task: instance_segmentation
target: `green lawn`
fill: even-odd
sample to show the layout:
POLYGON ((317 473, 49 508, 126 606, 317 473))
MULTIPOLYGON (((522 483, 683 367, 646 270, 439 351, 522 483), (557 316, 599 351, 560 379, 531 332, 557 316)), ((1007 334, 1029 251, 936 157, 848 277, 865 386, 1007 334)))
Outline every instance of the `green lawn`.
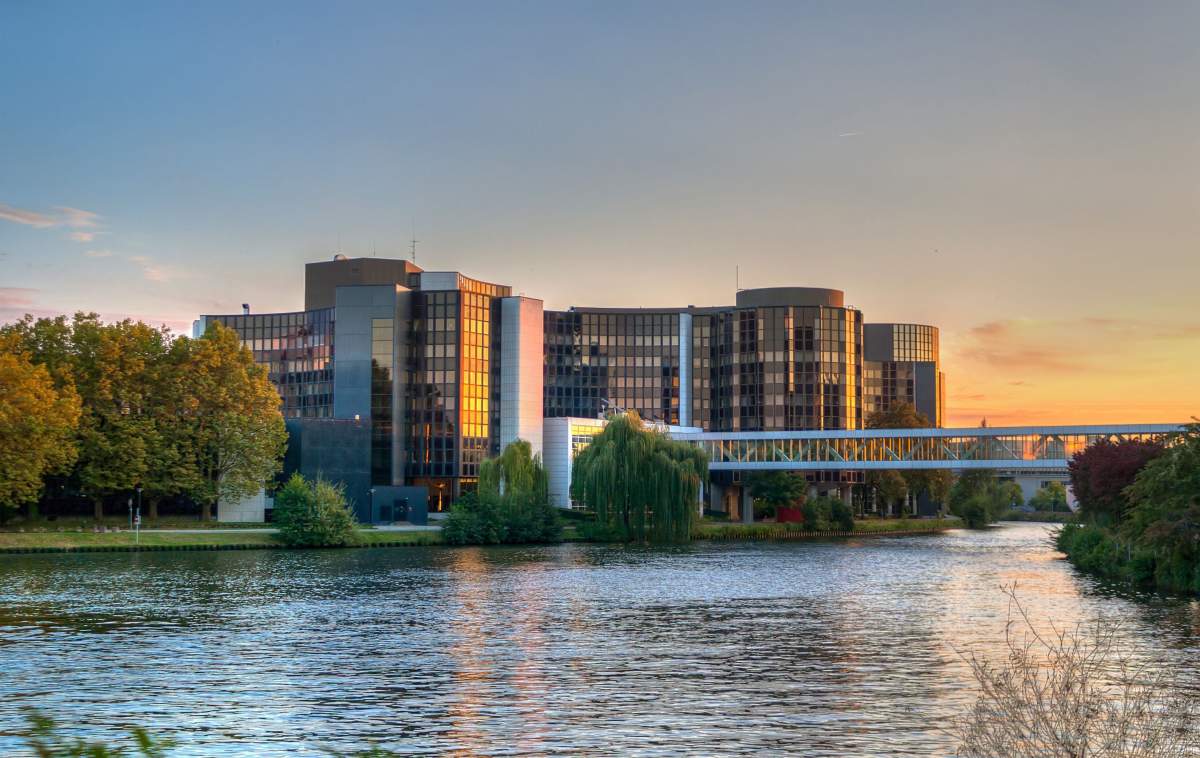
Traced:
MULTIPOLYGON (((111 533, 83 532, 30 532, 22 533, 0 532, 0 549, 131 547, 135 545, 135 536, 132 532, 111 533)), ((281 544, 276 534, 257 532, 233 533, 174 533, 143 531, 137 544, 144 547, 217 548, 232 546, 252 546, 277 547, 281 544)), ((367 547, 381 545, 424 545, 441 543, 440 532, 391 532, 364 529, 360 531, 360 545, 367 547)))
MULTIPOLYGON (((90 531, 97 522, 90 516, 68 516, 50 520, 43 518, 29 520, 22 517, 12 517, 4 525, 0 525, 0 532, 58 531, 60 529, 74 531, 81 529, 90 531)), ((143 515, 141 527, 143 531, 157 529, 203 529, 264 528, 272 525, 264 523, 242 523, 220 522, 215 520, 201 521, 196 516, 166 516, 152 520, 143 515)), ((106 516, 100 523, 109 528, 119 528, 123 530, 129 528, 128 514, 106 516)))

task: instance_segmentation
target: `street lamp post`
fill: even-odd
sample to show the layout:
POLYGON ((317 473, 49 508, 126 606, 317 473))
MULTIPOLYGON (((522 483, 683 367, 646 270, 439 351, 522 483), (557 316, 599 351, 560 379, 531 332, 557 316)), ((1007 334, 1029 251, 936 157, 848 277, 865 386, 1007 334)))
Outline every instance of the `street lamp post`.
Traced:
POLYGON ((133 499, 131 496, 127 501, 128 508, 129 512, 129 529, 132 530, 134 522, 133 521, 133 499))
POLYGON ((370 517, 373 522, 376 518, 373 504, 373 500, 376 489, 371 487, 368 491, 369 497, 369 501, 370 517))
POLYGON ((137 510, 140 518, 140 508, 142 501, 142 486, 138 485, 135 489, 137 494, 137 510))

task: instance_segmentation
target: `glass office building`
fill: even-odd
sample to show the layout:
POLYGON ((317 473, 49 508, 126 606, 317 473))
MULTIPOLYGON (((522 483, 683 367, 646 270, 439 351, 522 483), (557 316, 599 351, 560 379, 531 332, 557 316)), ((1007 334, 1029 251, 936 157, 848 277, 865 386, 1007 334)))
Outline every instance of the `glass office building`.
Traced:
POLYGON ((220 323, 236 332, 244 345, 250 349, 256 363, 265 367, 272 383, 278 388, 282 401, 281 410, 285 418, 319 418, 332 416, 333 392, 333 308, 323 308, 318 310, 284 313, 204 316, 192 327, 196 337, 201 335, 210 323, 220 323))
POLYGON ((358 502, 370 502, 378 488, 417 487, 428 493, 430 511, 445 510, 454 499, 477 484, 481 463, 514 439, 526 439, 540 452, 545 418, 600 419, 614 411, 635 410, 647 421, 719 432, 861 429, 868 413, 902 400, 912 402, 940 425, 942 397, 937 328, 910 324, 865 324, 860 310, 846 305, 840 290, 798 287, 739 290, 732 305, 670 308, 587 308, 545 311, 540 300, 512 295, 512 288, 449 272, 428 272, 406 260, 337 257, 305 266, 305 310, 287 313, 204 315, 193 326, 198 334, 214 322, 233 328, 278 389, 295 445, 308 451, 302 460, 328 460, 344 453, 338 465, 358 502), (344 451, 322 438, 336 432, 356 447, 344 451))
POLYGON ((679 425, 681 414, 681 378, 680 312, 613 309, 573 309, 565 312, 546 311, 544 316, 545 374, 545 416, 596 418, 611 411, 636 410, 644 419, 679 425))
POLYGON ((939 332, 937 327, 919 324, 886 323, 865 325, 864 389, 863 394, 864 413, 869 416, 872 412, 886 410, 898 402, 911 404, 928 418, 933 426, 942 427, 944 420, 944 376, 940 368, 939 332))
POLYGON ((673 425, 694 425, 711 431, 744 431, 796 429, 857 429, 862 425, 862 316, 856 309, 844 307, 842 292, 815 288, 768 288, 738 292, 735 306, 673 309, 612 309, 578 308, 545 314, 545 417, 595 417, 614 410, 635 410, 644 418, 673 425))

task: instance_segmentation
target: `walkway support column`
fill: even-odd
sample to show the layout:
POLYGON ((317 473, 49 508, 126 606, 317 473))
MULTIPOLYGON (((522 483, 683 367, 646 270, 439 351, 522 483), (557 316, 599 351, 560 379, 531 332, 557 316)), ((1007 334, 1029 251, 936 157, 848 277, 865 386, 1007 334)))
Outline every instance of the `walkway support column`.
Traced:
POLYGON ((754 522, 753 500, 750 494, 750 490, 748 486, 743 485, 741 488, 741 521, 745 524, 750 524, 754 522))

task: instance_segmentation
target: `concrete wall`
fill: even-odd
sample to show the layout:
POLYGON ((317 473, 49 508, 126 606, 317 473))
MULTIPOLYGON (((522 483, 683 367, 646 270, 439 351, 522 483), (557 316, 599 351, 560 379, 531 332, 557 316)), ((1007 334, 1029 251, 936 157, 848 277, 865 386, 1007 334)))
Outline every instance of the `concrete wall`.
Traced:
POLYGON ((570 418, 545 418, 543 425, 543 444, 542 459, 547 472, 549 500, 552 505, 562 508, 570 507, 569 495, 571 458, 570 449, 570 418))
POLYGON ((679 318, 679 395, 680 399, 679 424, 683 426, 690 426, 692 422, 692 344, 693 327, 692 315, 688 313, 680 313, 679 318))
POLYGON ((346 258, 348 259, 317 262, 305 264, 305 310, 312 310, 333 307, 336 303, 336 289, 343 286, 379 285, 384 286, 407 285, 407 274, 422 271, 416 265, 406 260, 378 258, 346 258))
POLYGON ((543 452, 543 405, 544 329, 542 301, 520 296, 501 298, 500 401, 500 417, 499 440, 501 450, 513 440, 522 439, 529 442, 535 455, 543 452))
POLYGON ((268 497, 263 489, 256 494, 242 500, 234 502, 218 502, 217 513, 216 517, 218 522, 235 523, 262 523, 265 519, 265 510, 272 507, 272 498, 268 497))

